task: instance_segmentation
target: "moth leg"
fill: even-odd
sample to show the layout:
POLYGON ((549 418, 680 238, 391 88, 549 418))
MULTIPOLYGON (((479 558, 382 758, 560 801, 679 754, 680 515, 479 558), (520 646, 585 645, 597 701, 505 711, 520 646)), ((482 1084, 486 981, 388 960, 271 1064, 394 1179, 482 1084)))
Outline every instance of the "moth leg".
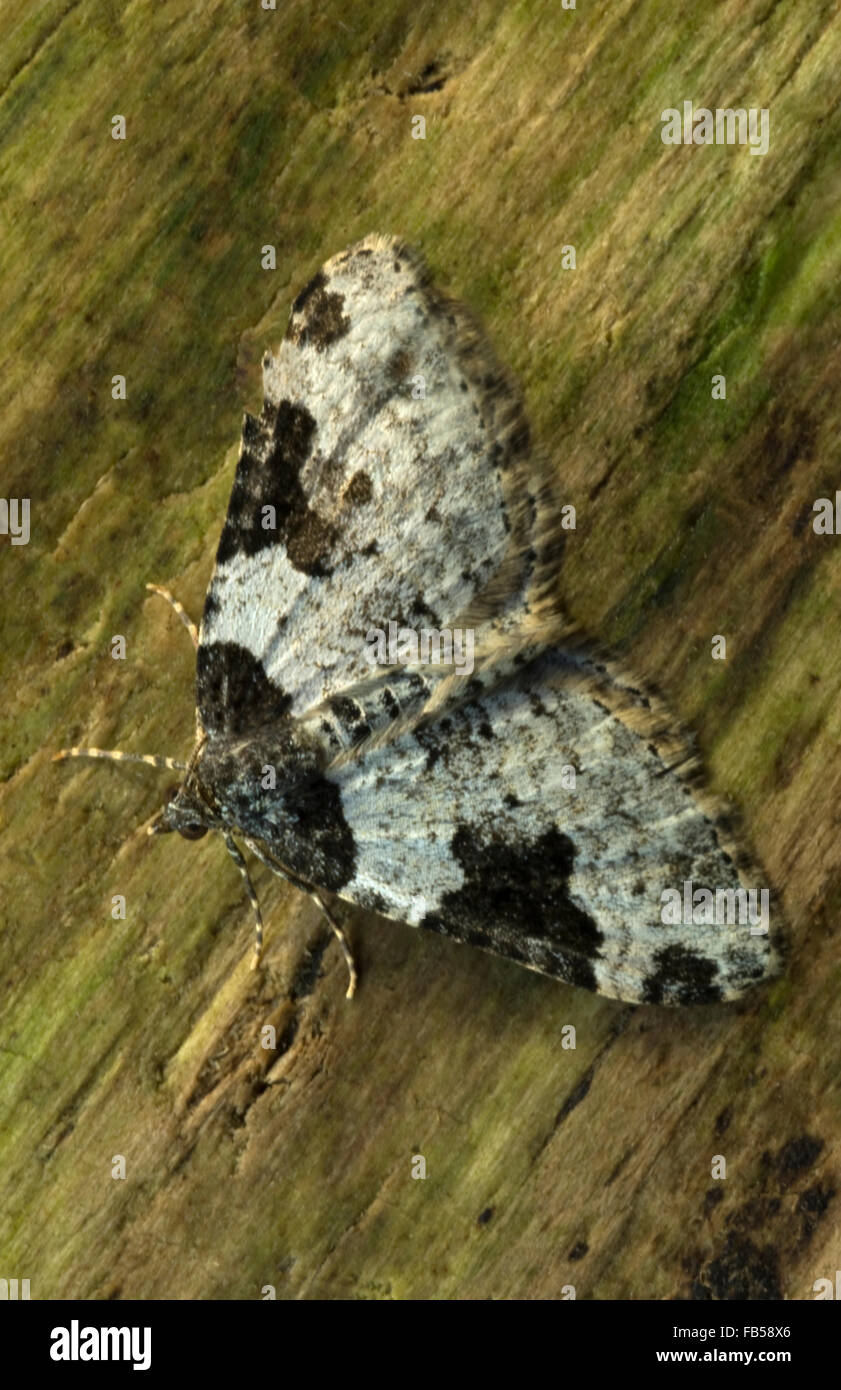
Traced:
POLYGON ((259 966, 262 955, 263 947, 262 916, 259 904, 245 860, 232 838, 229 834, 225 834, 224 838, 227 850, 240 872, 255 916, 255 945, 251 968, 255 969, 259 966))
POLYGON ((180 619, 191 636, 194 648, 198 649, 199 639, 198 630, 180 602, 166 589, 155 584, 147 583, 146 589, 159 595, 168 603, 180 619))
POLYGON ((328 906, 318 891, 310 891, 309 895, 322 911, 338 941, 344 955, 349 974, 349 983, 345 998, 350 999, 354 996, 358 978, 354 958, 346 935, 343 929, 336 920, 328 906))
POLYGON ((144 755, 127 753, 117 750, 104 750, 96 748, 86 748, 74 747, 67 749, 62 749, 53 755, 52 761, 59 761, 71 758, 80 758, 103 759, 114 761, 126 761, 146 764, 159 768, 180 771, 187 771, 187 764, 182 761, 157 755, 144 755))
POLYGON ((349 999, 354 996, 358 979, 358 975, 350 946, 345 932, 335 919, 320 893, 315 886, 299 878, 287 869, 255 840, 246 837, 246 843, 252 851, 273 873, 284 878, 294 886, 306 892, 322 911, 338 941, 344 955, 349 973, 349 983, 345 998, 349 999))

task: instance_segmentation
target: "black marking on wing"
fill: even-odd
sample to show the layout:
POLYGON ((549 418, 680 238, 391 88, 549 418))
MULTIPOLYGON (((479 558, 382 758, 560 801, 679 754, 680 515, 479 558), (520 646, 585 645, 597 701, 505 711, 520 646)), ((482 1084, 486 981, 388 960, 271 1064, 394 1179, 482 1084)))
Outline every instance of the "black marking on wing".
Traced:
POLYGON ((696 1004, 714 1003, 722 999, 722 991, 720 985, 713 983, 719 971, 716 963, 700 954, 678 945, 670 945, 655 952, 656 969, 646 979, 643 994, 643 1002, 657 1004, 661 1003, 696 1004))
POLYGON ((303 787, 297 787, 288 807, 292 820, 290 840, 278 846, 278 851, 289 856, 290 867, 328 891, 337 892, 353 878, 356 870, 357 851, 353 833, 344 815, 340 789, 336 783, 324 776, 312 776, 303 787))
POLYGON ((514 845, 501 841, 482 841, 473 830, 463 826, 456 831, 451 842, 452 853, 466 875, 462 888, 445 894, 437 910, 424 918, 420 925, 533 967, 591 991, 598 989, 593 967, 604 937, 591 917, 573 903, 568 892, 576 846, 554 826, 529 845, 514 845))
POLYGON ((370 476, 363 470, 357 470, 353 475, 346 486, 342 495, 342 499, 345 504, 354 507, 366 505, 373 498, 373 486, 370 476))
POLYGON ((371 726, 367 720, 364 707, 356 700, 347 695, 340 695, 331 698, 328 702, 328 707, 336 717, 346 741, 351 745, 356 746, 371 734, 371 726))
POLYGON ((242 452, 238 463, 225 524, 220 540, 216 561, 219 566, 237 554, 252 555, 267 547, 282 543, 293 567, 311 576, 325 576, 331 571, 326 561, 335 540, 334 528, 310 507, 300 479, 301 470, 311 454, 317 427, 315 419, 304 406, 283 399, 271 413, 265 412, 259 421, 246 414, 243 431, 242 452), (268 505, 275 509, 275 527, 266 526, 263 510, 268 505))
POLYGON ((400 704, 389 687, 385 686, 379 692, 380 703, 386 714, 390 720, 394 720, 399 717, 400 711, 400 704))
POLYGON ((294 301, 286 336, 287 340, 299 347, 312 346, 318 351, 323 351, 346 334, 350 327, 350 320, 344 313, 344 295, 326 290, 327 280, 320 270, 308 283, 294 301))
POLYGON ((249 650, 232 641, 200 645, 197 653, 196 698, 203 726, 207 733, 241 734, 278 723, 288 714, 293 698, 269 680, 261 663, 249 650))

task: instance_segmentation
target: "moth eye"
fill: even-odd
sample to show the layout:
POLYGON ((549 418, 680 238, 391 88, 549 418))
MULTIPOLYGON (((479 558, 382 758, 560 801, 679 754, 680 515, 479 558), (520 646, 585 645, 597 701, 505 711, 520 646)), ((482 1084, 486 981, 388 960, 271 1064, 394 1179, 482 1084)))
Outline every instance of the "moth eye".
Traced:
POLYGON ((208 827, 198 822, 183 825, 178 827, 178 831, 183 837, 189 840, 197 840, 206 834, 208 827))

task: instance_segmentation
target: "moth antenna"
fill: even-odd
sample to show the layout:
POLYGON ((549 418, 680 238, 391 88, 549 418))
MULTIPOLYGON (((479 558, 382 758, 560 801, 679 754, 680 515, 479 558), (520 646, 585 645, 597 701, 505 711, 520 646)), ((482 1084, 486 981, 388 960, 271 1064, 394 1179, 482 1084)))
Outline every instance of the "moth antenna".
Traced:
POLYGON ((199 636, 197 628, 182 605, 167 589, 152 583, 146 583, 146 589, 157 594, 167 602, 179 618, 189 633, 196 650, 199 644, 199 636))
POLYGON ((350 945, 346 934, 341 926, 336 920, 320 893, 313 885, 299 878, 283 866, 280 862, 253 839, 246 837, 245 841, 249 848, 262 863, 278 876, 284 878, 294 886, 306 892, 321 910, 340 945, 346 962, 349 974, 349 983, 345 998, 350 999, 354 996, 358 980, 358 974, 350 945))
POLYGON ((190 756, 189 762, 185 765, 185 769, 188 775, 192 772, 197 762, 206 741, 206 735, 200 729, 196 744, 190 756))
MULTIPOLYGON (((199 723, 197 713, 197 746, 194 751, 189 764, 182 761, 157 755, 128 754, 117 750, 103 750, 95 748, 82 749, 77 747, 61 750, 53 756, 53 762, 73 757, 81 757, 105 759, 115 761, 127 761, 138 762, 164 769, 175 771, 188 772, 194 764, 198 753, 204 741, 204 735, 199 723)), ((176 613, 190 634, 194 647, 198 648, 198 630, 181 604, 169 591, 158 585, 147 583, 146 588, 164 598, 176 613)))
POLYGON ((74 748, 62 749, 53 755, 52 761, 59 761, 71 758, 79 758, 102 759, 114 761, 126 761, 146 764, 157 768, 187 772, 188 764, 182 761, 158 755, 144 755, 127 753, 117 750, 104 750, 97 748, 74 748))
POLYGON ((245 886, 255 917, 255 939, 254 954, 251 966, 252 970, 257 969, 261 961, 263 949, 262 914, 257 896, 244 858, 230 834, 225 833, 223 837, 229 854, 239 870, 244 882, 245 886))
MULTIPOLYGON (((199 635, 197 627, 190 618, 183 606, 167 589, 152 583, 146 583, 146 589, 162 597, 170 606, 177 615, 189 633, 195 650, 199 647, 199 635)), ((196 729, 197 741, 203 737, 203 731, 200 720, 198 709, 196 709, 196 729)))

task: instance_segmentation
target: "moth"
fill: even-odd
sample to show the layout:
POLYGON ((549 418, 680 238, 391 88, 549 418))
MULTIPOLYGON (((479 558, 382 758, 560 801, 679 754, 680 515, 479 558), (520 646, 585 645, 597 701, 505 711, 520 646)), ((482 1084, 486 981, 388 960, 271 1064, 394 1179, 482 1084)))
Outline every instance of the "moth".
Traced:
POLYGON ((75 747, 56 757, 132 758, 184 774, 149 832, 176 831, 189 840, 216 830, 242 873, 257 919, 256 964, 262 948, 261 918, 242 848, 313 897, 325 911, 347 959, 352 995, 357 978, 347 938, 326 901, 329 895, 492 952, 550 977, 621 1000, 678 1005, 733 999, 777 969, 777 912, 768 931, 740 911, 759 874, 718 803, 705 791, 690 741, 657 697, 589 643, 566 616, 556 592, 564 536, 552 474, 533 453, 521 397, 468 311, 435 288, 420 258, 394 237, 371 236, 328 261, 296 297, 279 354, 263 357, 264 404, 259 419, 245 414, 235 478, 199 632, 165 590, 196 644, 196 743, 188 761, 75 747), (405 658, 372 661, 372 633, 402 633, 405 658), (472 634, 472 670, 454 661, 443 635, 458 630, 472 634), (689 920, 672 921, 662 902, 691 884, 689 920), (717 922, 709 904, 740 907, 717 922), (433 646, 408 640, 417 633, 433 634, 433 646))

